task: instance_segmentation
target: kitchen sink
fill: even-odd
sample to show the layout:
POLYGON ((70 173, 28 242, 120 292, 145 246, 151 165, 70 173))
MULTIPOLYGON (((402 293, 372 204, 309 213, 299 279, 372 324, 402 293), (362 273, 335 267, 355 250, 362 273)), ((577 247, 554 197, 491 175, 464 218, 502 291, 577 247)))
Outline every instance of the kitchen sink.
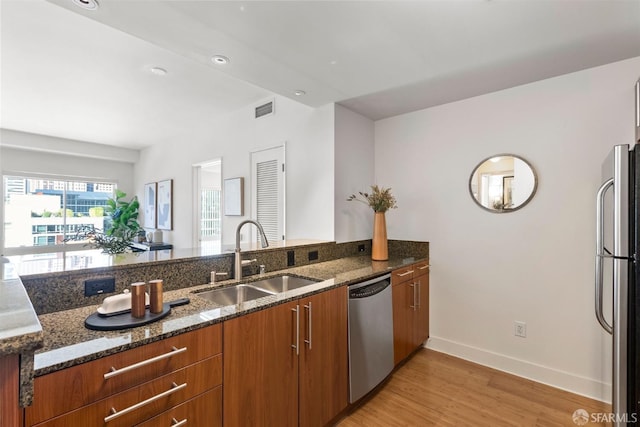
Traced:
POLYGON ((279 293, 303 287, 318 282, 318 280, 311 279, 295 276, 284 275, 252 282, 251 285, 252 286, 271 293, 279 293))
POLYGON ((196 295, 219 305, 225 306, 238 304, 244 302, 253 300, 271 295, 274 293, 262 290, 250 285, 241 284, 236 286, 195 293, 196 295))

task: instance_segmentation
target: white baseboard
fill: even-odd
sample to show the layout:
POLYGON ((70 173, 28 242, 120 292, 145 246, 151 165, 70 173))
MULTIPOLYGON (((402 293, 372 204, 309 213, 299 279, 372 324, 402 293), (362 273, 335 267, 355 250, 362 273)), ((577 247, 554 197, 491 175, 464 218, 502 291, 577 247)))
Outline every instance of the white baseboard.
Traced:
POLYGON ((606 384, 596 380, 579 376, 566 372, 496 353, 437 337, 430 337, 425 347, 437 351, 525 378, 573 393, 608 403, 611 403, 611 384, 606 384))

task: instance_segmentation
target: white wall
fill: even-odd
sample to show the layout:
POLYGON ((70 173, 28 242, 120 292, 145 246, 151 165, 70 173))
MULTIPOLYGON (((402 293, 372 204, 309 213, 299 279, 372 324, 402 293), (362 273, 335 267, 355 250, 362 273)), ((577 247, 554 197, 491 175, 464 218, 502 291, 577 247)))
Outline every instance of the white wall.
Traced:
POLYGON ((47 153, 35 151, 0 147, 2 174, 18 173, 61 176, 69 178, 92 178, 117 183, 119 189, 131 196, 135 195, 133 180, 133 164, 106 160, 94 159, 87 160, 79 157, 47 153))
POLYGON ((400 207, 387 217, 389 238, 426 240, 430 242, 431 271, 430 342, 428 346, 603 400, 609 400, 609 379, 610 339, 594 319, 593 273, 595 208, 594 197, 599 185, 601 163, 613 144, 634 143, 634 83, 640 75, 640 57, 375 122, 375 161, 376 181, 393 187, 400 207), (540 178, 537 194, 529 205, 511 214, 493 214, 477 207, 468 195, 468 179, 475 165, 489 155, 506 152, 517 154, 530 161, 540 178), (514 320, 527 322, 527 339, 514 337, 514 320))
POLYGON ((335 241, 342 242, 370 239, 372 235, 373 214, 370 208, 358 202, 348 202, 346 197, 359 191, 368 192, 370 186, 375 183, 374 170, 374 121, 337 104, 335 110, 335 221, 335 241))
MULTIPOLYGON (((138 157, 138 151, 114 147, 21 132, 4 129, 0 129, 0 174, 24 174, 51 175, 61 176, 69 178, 90 178, 112 182, 116 182, 119 188, 130 196, 134 195, 133 172, 133 163, 138 157)), ((0 224, 4 222, 4 208, 0 206, 0 224)), ((4 194, 3 181, 0 179, 0 194, 4 194)), ((3 250, 3 239, 0 239, 0 254, 3 250)))
POLYGON ((175 141, 168 145, 156 146, 142 150, 140 160, 136 165, 136 188, 141 189, 145 183, 168 179, 174 179, 174 209, 173 213, 174 231, 164 233, 165 239, 180 248, 192 247, 192 214, 193 200, 192 165, 213 159, 222 158, 222 178, 245 177, 245 217, 223 216, 223 244, 234 243, 237 224, 250 216, 250 151, 281 145, 286 142, 287 228, 287 238, 311 238, 332 240, 334 224, 333 183, 334 170, 333 161, 333 105, 314 109, 283 97, 275 97, 275 115, 253 119, 253 105, 207 123, 203 123, 201 128, 193 131, 193 140, 175 141))

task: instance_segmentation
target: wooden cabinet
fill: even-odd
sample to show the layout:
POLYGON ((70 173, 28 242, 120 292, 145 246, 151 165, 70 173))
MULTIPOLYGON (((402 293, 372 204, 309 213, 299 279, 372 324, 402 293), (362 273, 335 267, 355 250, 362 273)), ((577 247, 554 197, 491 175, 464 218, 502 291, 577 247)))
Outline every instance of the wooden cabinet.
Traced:
POLYGON ((9 355, 0 356, 0 397, 0 427, 13 427, 22 425, 22 411, 19 405, 19 354, 11 354, 9 355))
POLYGON ((429 263, 423 262, 396 270, 392 274, 393 321, 394 325, 394 361, 396 365, 402 361, 427 340, 429 333, 429 263))
POLYGON ((348 304, 347 287, 342 287, 300 300, 301 314, 299 384, 299 426, 324 426, 329 422, 347 406, 348 398, 348 344, 347 308, 348 304))
POLYGON ((185 426, 191 426, 222 427, 222 387, 219 386, 171 409, 143 423, 138 425, 138 427, 162 427, 185 426))
POLYGON ((407 357, 413 350, 413 338, 415 318, 415 309, 414 305, 415 289, 413 282, 413 270, 409 269, 401 273, 395 271, 392 275, 393 324, 394 338, 394 362, 396 365, 407 357))
POLYGON ((295 346, 297 342, 297 328, 299 316, 299 307, 297 302, 290 302, 249 314, 224 322, 224 378, 223 403, 224 425, 229 427, 244 426, 291 426, 297 424, 298 408, 297 378, 298 362, 295 346))
POLYGON ((418 300, 417 314, 414 343, 419 346, 426 342, 429 336, 429 265, 426 261, 422 263, 417 264, 416 263, 413 282, 417 288, 417 302, 418 300))
POLYGON ((75 426, 88 425, 130 426, 140 423, 220 385, 222 381, 222 325, 214 325, 209 327, 183 334, 39 377, 35 378, 33 405, 25 409, 25 425, 30 426, 75 426))
POLYGON ((347 406, 348 380, 347 319, 347 287, 342 287, 237 318, 224 323, 224 425, 229 427, 244 426, 308 426, 325 425, 347 406))

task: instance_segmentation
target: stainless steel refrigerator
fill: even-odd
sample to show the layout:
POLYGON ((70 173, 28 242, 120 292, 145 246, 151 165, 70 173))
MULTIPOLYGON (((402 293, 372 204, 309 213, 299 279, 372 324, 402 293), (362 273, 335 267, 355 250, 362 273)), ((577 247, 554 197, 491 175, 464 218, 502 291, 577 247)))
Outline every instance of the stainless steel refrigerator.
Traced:
MULTIPOLYGON (((640 411, 640 243, 640 145, 616 145, 602 164, 602 184, 597 193, 597 206, 595 286, 595 308, 596 318, 603 328, 612 335, 612 409, 615 415, 614 426, 624 426, 633 423, 640 411)), ((635 85, 636 97, 636 142, 640 141, 640 79, 635 85)))

